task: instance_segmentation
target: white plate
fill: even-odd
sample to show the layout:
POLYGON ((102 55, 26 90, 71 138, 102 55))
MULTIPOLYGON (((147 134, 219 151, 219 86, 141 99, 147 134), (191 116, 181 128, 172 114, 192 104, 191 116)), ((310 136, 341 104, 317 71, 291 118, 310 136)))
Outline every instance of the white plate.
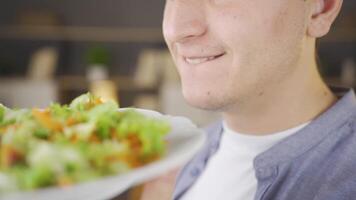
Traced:
POLYGON ((172 130, 167 136, 167 139, 169 143, 167 154, 159 160, 121 175, 107 177, 99 180, 74 185, 67 188, 62 188, 52 187, 31 192, 23 192, 11 194, 4 196, 0 196, 0 200, 83 200, 103 200, 112 198, 133 186, 148 181, 180 166, 189 161, 192 157, 202 146, 205 140, 205 136, 202 130, 198 129, 190 120, 186 118, 163 115, 154 111, 139 109, 135 109, 151 117, 155 117, 161 119, 166 120, 171 124, 172 130))

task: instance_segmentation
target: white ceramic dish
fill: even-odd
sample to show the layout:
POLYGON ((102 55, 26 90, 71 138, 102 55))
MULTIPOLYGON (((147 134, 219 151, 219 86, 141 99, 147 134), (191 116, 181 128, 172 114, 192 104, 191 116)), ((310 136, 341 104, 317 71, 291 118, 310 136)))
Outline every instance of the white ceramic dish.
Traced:
POLYGON ((191 159, 194 154, 201 148, 205 140, 205 136, 202 130, 198 129, 190 120, 186 118, 163 115, 153 111, 139 109, 135 109, 146 115, 166 120, 171 124, 172 130, 167 136, 168 146, 167 154, 159 160, 139 168, 133 170, 125 174, 103 178, 95 181, 74 185, 67 188, 62 188, 54 187, 38 190, 31 192, 24 192, 9 194, 0 197, 3 200, 84 200, 103 200, 112 198, 133 186, 148 181, 180 166, 191 159))

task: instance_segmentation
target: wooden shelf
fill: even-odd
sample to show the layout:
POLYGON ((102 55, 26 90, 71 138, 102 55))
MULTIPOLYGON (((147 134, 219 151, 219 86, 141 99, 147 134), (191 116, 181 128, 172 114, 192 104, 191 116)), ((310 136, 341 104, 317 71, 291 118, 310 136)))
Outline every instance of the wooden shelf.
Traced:
MULTIPOLYGON (((28 26, 8 26, 0 27, 0 39, 10 39, 33 40, 69 41, 86 42, 130 42, 153 43, 163 43, 164 41, 161 28, 128 28, 108 27, 62 26, 38 26, 30 25, 28 26)), ((331 33, 320 40, 323 42, 356 42, 356 28, 353 27, 349 28, 335 27, 331 33)))
MULTIPOLYGON (((157 96, 159 93, 159 85, 152 85, 150 86, 137 84, 132 77, 126 76, 115 76, 108 79, 112 81, 117 88, 117 94, 119 98, 120 105, 124 107, 129 107, 133 105, 136 98, 141 95, 157 96)), ((58 87, 58 94, 60 102, 67 104, 71 102, 77 96, 90 90, 91 83, 83 76, 78 75, 74 76, 61 76, 56 78, 56 82, 58 87)))
MULTIPOLYGON (((83 76, 68 75, 66 76, 60 76, 50 80, 33 80, 28 78, 22 77, 0 77, 0 83, 3 84, 8 83, 6 84, 27 83, 35 83, 42 84, 42 82, 49 82, 55 84, 59 90, 64 91, 81 91, 89 89, 90 82, 83 76)), ((132 77, 124 76, 116 76, 114 77, 110 77, 109 80, 113 81, 118 88, 119 91, 123 91, 125 92, 129 91, 138 92, 145 92, 149 93, 152 92, 156 92, 158 87, 156 86, 145 86, 139 85, 134 81, 132 77)))
POLYGON ((130 42, 153 43, 161 43, 165 40, 163 40, 162 32, 160 28, 126 28, 104 27, 87 27, 65 26, 35 26, 10 26, 0 27, 0 39, 5 39, 38 40, 64 41, 95 42, 130 42))
MULTIPOLYGON (((57 78, 58 85, 61 91, 76 91, 87 90, 89 85, 89 81, 83 76, 61 76, 57 78)), ((136 84, 132 78, 127 76, 117 76, 109 78, 117 85, 119 91, 128 91, 153 93, 157 91, 157 87, 153 87, 143 86, 136 84)))

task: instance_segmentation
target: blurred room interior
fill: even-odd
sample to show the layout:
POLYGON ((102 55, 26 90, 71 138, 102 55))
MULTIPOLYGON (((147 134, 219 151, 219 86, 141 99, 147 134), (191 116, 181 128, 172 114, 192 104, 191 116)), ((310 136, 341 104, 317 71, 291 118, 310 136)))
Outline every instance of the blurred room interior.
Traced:
MULTIPOLYGON (((53 102, 68 103, 75 97, 85 92, 90 91, 106 98, 118 100, 121 107, 131 106, 157 110, 166 114, 181 115, 191 118, 198 126, 204 126, 219 117, 216 114, 194 109, 187 105, 184 101, 180 91, 179 79, 162 37, 161 24, 164 5, 164 1, 153 1, 147 2, 136 0, 76 1, 2 0, 0 8, 0 102, 10 107, 44 107, 53 102)), ((320 70, 326 82, 332 85, 355 87, 356 51, 356 1, 344 1, 343 10, 330 34, 319 41, 320 70)), ((140 195, 140 187, 136 187, 115 199, 131 200, 138 199, 140 195)))

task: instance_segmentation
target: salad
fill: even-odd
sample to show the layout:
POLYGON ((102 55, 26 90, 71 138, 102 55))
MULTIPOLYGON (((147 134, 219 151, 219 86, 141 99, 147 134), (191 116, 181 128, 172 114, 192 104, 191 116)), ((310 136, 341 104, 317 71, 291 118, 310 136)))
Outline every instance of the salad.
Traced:
POLYGON ((118 110, 119 106, 113 102, 104 102, 99 98, 88 93, 76 98, 68 105, 53 104, 45 109, 9 109, 0 104, 0 193, 28 190, 52 186, 66 187, 76 183, 97 179, 101 177, 120 174, 158 159, 165 154, 166 147, 165 136, 170 130, 169 124, 164 121, 147 117, 131 109, 122 111, 118 110))

